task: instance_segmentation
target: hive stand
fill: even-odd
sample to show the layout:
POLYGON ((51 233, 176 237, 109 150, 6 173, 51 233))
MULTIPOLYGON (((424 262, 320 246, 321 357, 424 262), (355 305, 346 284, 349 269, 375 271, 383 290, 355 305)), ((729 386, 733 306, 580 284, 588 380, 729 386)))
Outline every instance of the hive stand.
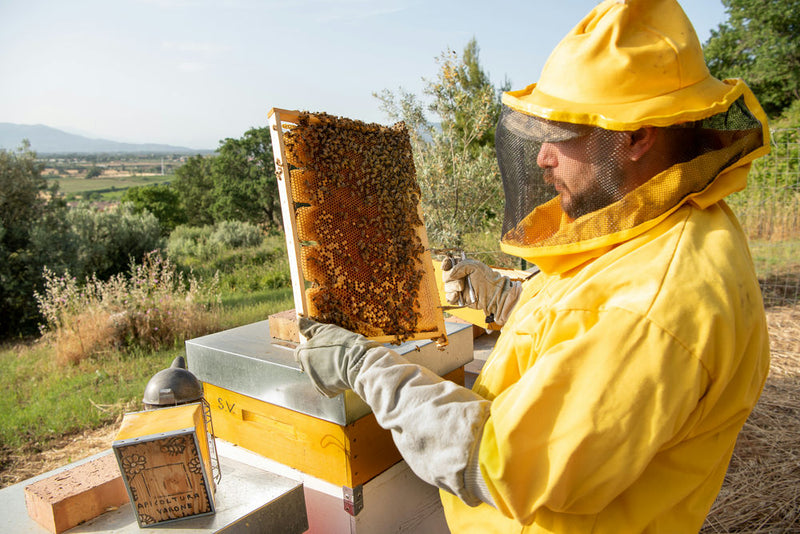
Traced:
MULTIPOLYGON (((294 358, 293 348, 272 342, 267 320, 186 341, 188 367, 203 383, 221 453, 227 455, 226 443, 234 446, 233 450, 259 459, 261 465, 272 472, 303 482, 311 532, 446 532, 437 490, 416 477, 401 458, 392 441, 390 432, 379 427, 369 407, 351 390, 330 399, 317 392, 294 358), (429 523, 424 530, 412 530, 420 521, 429 523)), ((431 340, 410 341, 392 348, 408 359, 460 384, 464 383, 464 366, 472 360, 472 325, 446 322, 449 345, 441 349, 431 340)))

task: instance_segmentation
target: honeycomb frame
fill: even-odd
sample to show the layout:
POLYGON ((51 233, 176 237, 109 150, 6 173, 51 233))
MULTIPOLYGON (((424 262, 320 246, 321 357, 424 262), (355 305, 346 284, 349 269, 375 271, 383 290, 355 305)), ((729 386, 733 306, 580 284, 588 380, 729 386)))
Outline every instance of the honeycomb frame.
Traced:
POLYGON ((297 315, 344 327, 376 341, 398 344, 410 340, 433 339, 440 345, 446 344, 445 325, 420 204, 420 196, 408 133, 403 123, 387 126, 319 113, 274 108, 268 113, 297 315))

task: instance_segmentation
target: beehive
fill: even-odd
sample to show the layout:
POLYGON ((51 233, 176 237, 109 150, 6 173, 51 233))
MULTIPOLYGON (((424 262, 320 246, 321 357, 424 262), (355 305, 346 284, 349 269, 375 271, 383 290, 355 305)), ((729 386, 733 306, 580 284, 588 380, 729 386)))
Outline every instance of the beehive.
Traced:
POLYGON ((270 113, 273 146, 289 252, 296 308, 300 314, 328 323, 333 323, 376 340, 398 343, 411 339, 436 339, 442 344, 446 342, 444 325, 420 207, 420 194, 407 130, 402 122, 390 127, 328 115, 273 109, 270 113))

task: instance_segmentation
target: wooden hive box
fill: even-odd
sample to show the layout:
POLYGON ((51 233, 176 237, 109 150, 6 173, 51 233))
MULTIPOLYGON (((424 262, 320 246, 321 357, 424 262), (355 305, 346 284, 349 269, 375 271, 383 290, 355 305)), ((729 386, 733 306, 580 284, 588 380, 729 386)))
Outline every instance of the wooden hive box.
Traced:
POLYGON ((112 445, 134 511, 140 527, 147 527, 179 519, 215 513, 214 487, 208 438, 201 402, 185 405, 125 414, 119 431, 112 445))

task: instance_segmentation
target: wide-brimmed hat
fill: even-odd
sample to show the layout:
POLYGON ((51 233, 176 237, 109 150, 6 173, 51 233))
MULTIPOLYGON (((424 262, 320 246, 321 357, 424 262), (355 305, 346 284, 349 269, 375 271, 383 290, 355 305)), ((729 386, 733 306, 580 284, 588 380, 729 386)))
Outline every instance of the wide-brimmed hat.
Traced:
POLYGON ((542 71, 539 81, 521 90, 503 93, 502 103, 517 111, 553 121, 597 126, 613 130, 633 130, 643 126, 666 126, 703 119, 725 110, 744 93, 750 91, 742 80, 719 80, 711 75, 705 62, 701 45, 694 29, 680 5, 674 0, 606 0, 594 9, 564 37, 551 54, 542 71))

